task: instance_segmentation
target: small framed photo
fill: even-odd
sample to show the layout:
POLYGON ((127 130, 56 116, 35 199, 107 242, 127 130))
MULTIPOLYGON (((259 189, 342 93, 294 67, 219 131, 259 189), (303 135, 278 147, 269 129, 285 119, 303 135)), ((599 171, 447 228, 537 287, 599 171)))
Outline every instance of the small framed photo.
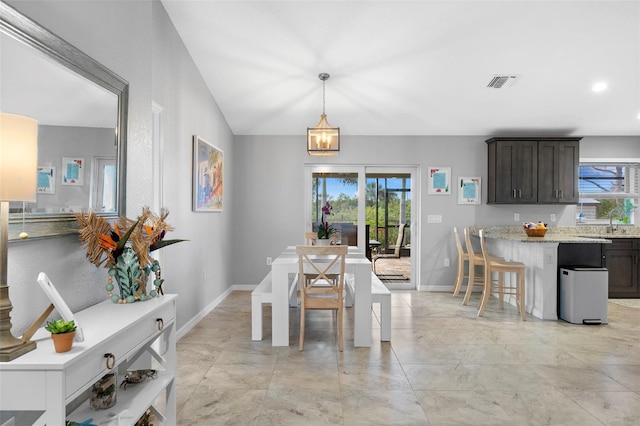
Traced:
POLYGON ((198 212, 221 212, 223 209, 224 172, 224 152, 220 149, 210 144, 195 134, 193 137, 193 170, 192 195, 193 203, 192 210, 198 212))
POLYGON ((55 194, 55 193, 56 166, 37 166, 37 194, 55 194))
POLYGON ((451 195, 451 167, 428 167, 428 194, 435 195, 451 195))
POLYGON ((37 279, 44 293, 45 293, 60 315, 65 321, 74 321, 77 327, 76 332, 75 340, 79 342, 85 341, 84 340, 82 329, 74 317, 72 312, 49 278, 44 272, 40 272, 37 279))
POLYGON ((62 157, 62 185, 80 186, 84 186, 84 171, 85 165, 84 158, 70 157, 62 157))
POLYGON ((481 177, 458 177, 458 204, 467 205, 476 205, 481 204, 481 177))

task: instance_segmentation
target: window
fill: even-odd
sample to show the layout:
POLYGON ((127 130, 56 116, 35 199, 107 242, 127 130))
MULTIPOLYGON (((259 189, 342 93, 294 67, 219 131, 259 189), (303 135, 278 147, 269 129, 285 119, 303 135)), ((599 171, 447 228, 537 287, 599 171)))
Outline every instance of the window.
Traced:
POLYGON ((638 205, 639 191, 639 184, 638 180, 640 168, 640 163, 611 163, 581 162, 579 169, 579 187, 580 199, 577 211, 577 223, 608 224, 611 217, 616 223, 636 224, 636 209, 638 205))

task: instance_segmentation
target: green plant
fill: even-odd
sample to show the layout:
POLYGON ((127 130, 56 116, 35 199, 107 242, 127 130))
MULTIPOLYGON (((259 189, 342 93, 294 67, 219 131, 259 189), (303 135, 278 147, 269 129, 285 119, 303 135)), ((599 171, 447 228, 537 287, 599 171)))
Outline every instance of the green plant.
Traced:
POLYGON ((50 321, 46 324, 45 329, 53 334, 58 334, 69 333, 75 331, 77 327, 73 320, 67 321, 63 319, 55 320, 50 321))

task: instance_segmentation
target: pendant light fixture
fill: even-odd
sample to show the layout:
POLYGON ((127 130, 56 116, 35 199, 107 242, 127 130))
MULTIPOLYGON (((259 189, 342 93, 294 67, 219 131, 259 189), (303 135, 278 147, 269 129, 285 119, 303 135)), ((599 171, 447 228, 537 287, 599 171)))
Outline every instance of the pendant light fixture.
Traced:
POLYGON ((327 73, 320 73, 318 77, 323 83, 323 110, 319 123, 314 127, 307 129, 307 148, 309 155, 318 156, 337 156, 340 149, 340 128, 331 127, 327 121, 325 111, 325 82, 331 76, 327 73))

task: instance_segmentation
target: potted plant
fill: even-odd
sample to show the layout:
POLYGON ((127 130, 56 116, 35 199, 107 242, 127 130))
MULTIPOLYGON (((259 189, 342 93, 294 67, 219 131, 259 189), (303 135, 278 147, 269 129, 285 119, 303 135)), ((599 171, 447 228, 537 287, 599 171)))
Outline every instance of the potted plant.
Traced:
POLYGON ((332 207, 329 202, 326 202, 325 206, 322 207, 322 218, 321 222, 318 226, 318 230, 317 234, 318 238, 317 243, 320 244, 330 244, 329 240, 337 233, 336 229, 329 224, 327 217, 331 215, 332 207))
POLYGON ((49 321, 44 328, 51 333, 51 337, 54 343, 55 351, 59 353, 66 352, 71 349, 77 326, 73 320, 67 321, 63 319, 49 321))

